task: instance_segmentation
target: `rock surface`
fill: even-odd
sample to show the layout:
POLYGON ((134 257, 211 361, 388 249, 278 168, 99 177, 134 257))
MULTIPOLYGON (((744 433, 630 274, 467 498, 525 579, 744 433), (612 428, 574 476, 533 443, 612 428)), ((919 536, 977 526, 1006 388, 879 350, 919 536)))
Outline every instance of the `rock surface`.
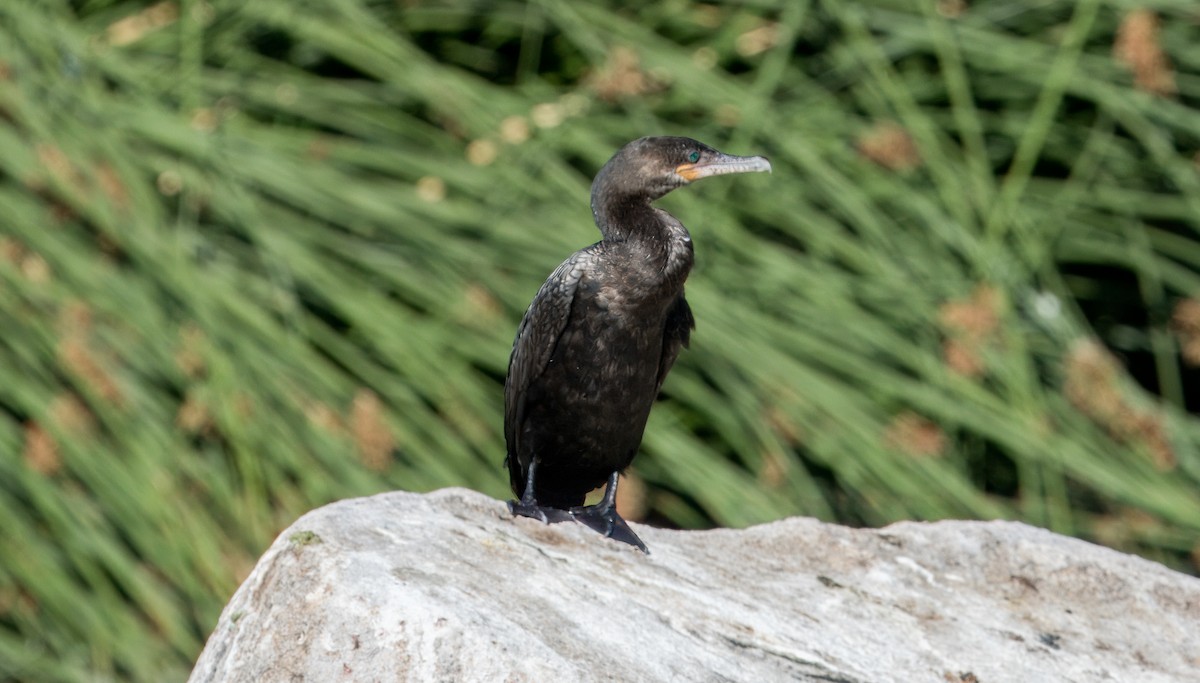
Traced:
POLYGON ((424 495, 399 492, 336 503, 307 514, 279 537, 226 607, 190 681, 364 681, 706 681, 969 682, 1106 681, 1135 682, 1200 681, 1200 581, 1145 560, 1013 522, 899 523, 880 530, 858 530, 797 518, 742 530, 670 531, 635 525, 653 554, 610 541, 575 523, 553 525, 510 517, 503 503, 466 489, 447 489, 424 495))

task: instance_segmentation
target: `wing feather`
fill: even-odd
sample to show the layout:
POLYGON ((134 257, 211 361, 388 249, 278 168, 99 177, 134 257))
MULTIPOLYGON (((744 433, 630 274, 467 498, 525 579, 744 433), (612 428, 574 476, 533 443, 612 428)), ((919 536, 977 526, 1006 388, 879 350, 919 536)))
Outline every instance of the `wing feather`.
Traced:
POLYGON ((520 436, 525 415, 525 401, 527 389, 544 371, 568 322, 578 285, 594 261, 596 244, 574 254, 556 268, 539 290, 519 326, 510 358, 505 388, 505 435, 507 446, 506 464, 510 472, 510 481, 513 489, 519 497, 523 492, 527 462, 520 462, 520 436))
POLYGON ((694 317, 684 296, 681 292, 667 314, 663 338, 663 348, 658 370, 656 392, 660 391, 667 375, 672 367, 679 354, 681 349, 689 345, 691 332, 695 327, 694 317))

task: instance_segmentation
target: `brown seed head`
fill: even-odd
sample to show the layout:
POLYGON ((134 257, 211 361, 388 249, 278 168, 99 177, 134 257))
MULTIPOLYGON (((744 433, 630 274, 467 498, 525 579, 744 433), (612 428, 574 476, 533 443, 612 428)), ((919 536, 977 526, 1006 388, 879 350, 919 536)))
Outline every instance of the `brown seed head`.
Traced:
POLYGON ((58 450, 58 444, 50 434, 35 422, 30 421, 25 424, 24 431, 23 459, 29 467, 40 474, 48 476, 56 473, 61 470, 62 463, 58 450))
POLYGON ((384 415, 384 407, 378 396, 371 390, 364 388, 358 390, 352 402, 350 420, 352 437, 361 461, 370 469, 377 471, 384 471, 391 462, 395 441, 384 415))
POLYGON ((633 49, 626 46, 617 46, 610 51, 603 66, 588 78, 587 84, 600 99, 613 102, 661 90, 662 85, 641 69, 639 54, 633 49))
POLYGON ((884 431, 884 441, 891 447, 903 453, 918 458, 939 457, 945 454, 947 447, 947 437, 940 427, 926 418, 911 411, 905 411, 895 416, 884 431))
POLYGON ((1159 35, 1160 22, 1156 14, 1150 9, 1134 9, 1125 16, 1118 30, 1113 50, 1115 58, 1133 72, 1136 88, 1161 97, 1175 94, 1177 90, 1174 73, 1169 60, 1162 47, 1159 35))
POLYGON ((922 162, 919 150, 907 130, 894 122, 880 122, 861 135, 857 142, 857 149, 862 156, 882 167, 894 171, 905 172, 918 168, 922 162))
POLYGON ((1200 299, 1192 298, 1185 298, 1176 303, 1172 316, 1171 327, 1177 338, 1184 363, 1192 367, 1200 367, 1200 299))

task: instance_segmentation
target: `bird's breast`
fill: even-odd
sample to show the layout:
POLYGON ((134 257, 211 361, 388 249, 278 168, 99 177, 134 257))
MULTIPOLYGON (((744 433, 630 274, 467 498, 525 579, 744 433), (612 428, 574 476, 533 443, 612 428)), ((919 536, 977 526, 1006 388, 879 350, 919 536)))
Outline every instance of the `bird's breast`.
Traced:
POLYGON ((665 314, 666 309, 680 294, 694 261, 692 241, 686 229, 676 221, 653 240, 621 245, 607 253, 596 269, 581 281, 583 295, 590 298, 596 307, 619 315, 626 314, 639 316, 665 314))
POLYGON ((640 405, 642 400, 630 402, 629 396, 653 397, 653 389, 662 351, 663 321, 654 316, 640 318, 624 313, 614 313, 614 308, 600 309, 597 305, 588 316, 572 321, 561 336, 551 364, 555 372, 570 378, 563 399, 564 404, 622 403, 620 410, 632 410, 636 413, 648 408, 640 405))

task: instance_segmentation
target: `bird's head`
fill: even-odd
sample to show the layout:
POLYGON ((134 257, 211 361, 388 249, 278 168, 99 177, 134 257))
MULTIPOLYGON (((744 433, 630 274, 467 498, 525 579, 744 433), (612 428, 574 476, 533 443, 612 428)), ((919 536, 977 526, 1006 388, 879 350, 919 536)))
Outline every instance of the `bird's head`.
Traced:
POLYGON ((625 145, 610 159, 597 175, 592 187, 593 197, 600 193, 628 197, 644 196, 652 202, 674 189, 706 177, 722 174, 771 171, 771 165, 766 158, 759 156, 742 157, 725 154, 690 137, 643 137, 625 145))

